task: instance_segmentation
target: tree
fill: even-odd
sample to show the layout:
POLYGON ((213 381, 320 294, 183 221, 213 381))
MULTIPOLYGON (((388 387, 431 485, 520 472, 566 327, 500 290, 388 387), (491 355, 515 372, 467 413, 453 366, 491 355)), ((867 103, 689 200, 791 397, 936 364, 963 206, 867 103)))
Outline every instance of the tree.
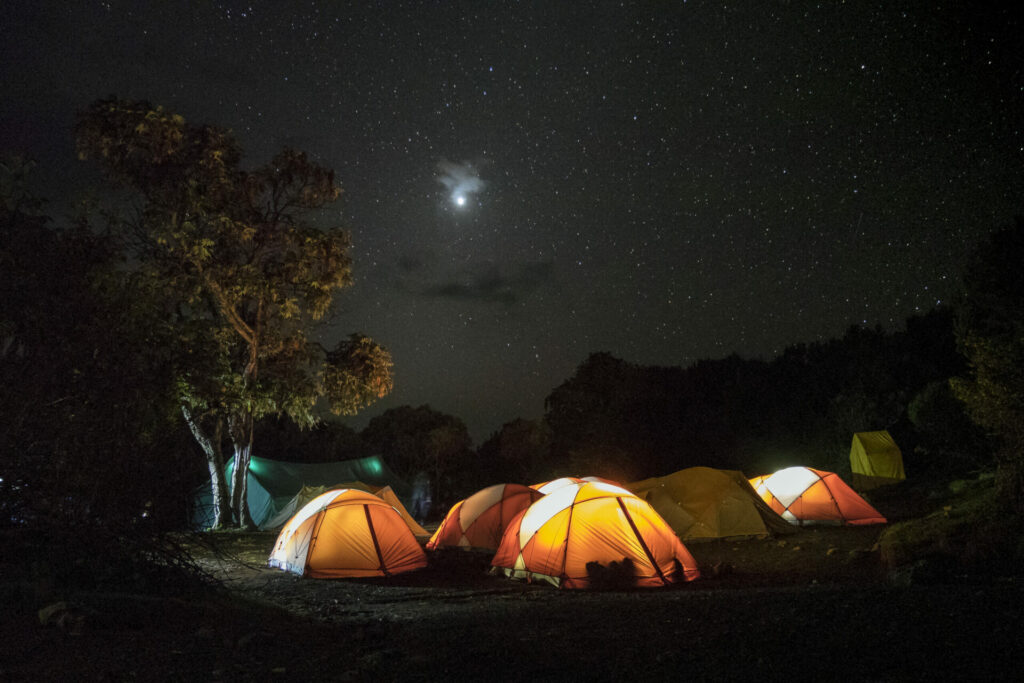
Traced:
POLYGON ((954 392, 965 403, 972 419, 998 439, 998 477, 1002 494, 1015 509, 1024 513, 1024 268, 1024 218, 1017 218, 1014 224, 996 231, 972 253, 965 269, 956 319, 956 335, 959 348, 968 361, 969 375, 953 381, 954 392))
POLYGON ((337 227, 317 228, 308 220, 312 212, 337 200, 341 192, 331 171, 312 162, 302 153, 285 149, 266 165, 250 172, 239 168, 241 153, 230 132, 215 127, 187 125, 182 117, 146 103, 111 98, 97 101, 79 115, 76 127, 77 148, 81 159, 95 159, 112 182, 133 192, 138 201, 135 216, 119 223, 142 273, 166 291, 163 309, 179 331, 178 343, 185 362, 180 365, 178 392, 182 414, 206 456, 217 509, 217 526, 225 523, 229 507, 240 525, 251 526, 245 491, 256 421, 268 414, 284 414, 305 427, 316 423, 314 405, 324 396, 335 414, 354 414, 393 387, 391 354, 367 337, 355 333, 329 350, 310 340, 312 326, 329 312, 335 293, 352 283, 348 233, 337 227), (234 473, 228 505, 220 446, 223 433, 233 446, 234 473))
POLYGON ((150 586, 168 586, 166 568, 188 565, 187 555, 166 531, 179 529, 183 520, 181 498, 195 486, 194 475, 176 456, 191 447, 171 400, 174 378, 167 340, 171 330, 156 313, 154 292, 144 280, 121 268, 120 248, 109 235, 96 234, 79 222, 58 230, 42 212, 42 202, 24 193, 22 182, 27 166, 6 161, 0 169, 0 388, 0 527, 12 527, 5 539, 38 581, 79 586, 111 582, 124 589, 126 581, 155 580, 150 586), (18 547, 15 538, 32 539, 18 547))
POLYGON ((260 452, 265 457, 288 462, 316 463, 333 462, 363 457, 367 451, 356 431, 341 422, 326 419, 308 429, 303 429, 293 421, 284 417, 272 418, 261 421, 257 426, 255 438, 260 444, 260 452))
POLYGON ((527 484, 553 478, 554 474, 550 468, 550 453, 551 431, 544 422, 519 418, 505 424, 478 448, 478 460, 487 471, 491 483, 509 482, 527 484))
POLYGON ((447 509, 469 487, 479 484, 472 458, 472 442, 465 425, 459 418, 436 411, 426 405, 417 407, 399 406, 371 419, 360 435, 367 447, 382 454, 398 475, 410 481, 425 475, 430 481, 431 496, 435 509, 447 509))

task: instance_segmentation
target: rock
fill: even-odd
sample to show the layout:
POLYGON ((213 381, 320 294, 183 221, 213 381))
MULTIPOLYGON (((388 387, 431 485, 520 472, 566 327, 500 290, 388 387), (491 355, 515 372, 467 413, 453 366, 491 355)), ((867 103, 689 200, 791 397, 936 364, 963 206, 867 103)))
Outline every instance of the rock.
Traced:
POLYGON ((38 617, 41 625, 45 627, 55 627, 68 635, 77 636, 82 634, 86 623, 86 613, 84 609, 75 605, 71 605, 64 601, 60 601, 51 604, 39 610, 38 617))

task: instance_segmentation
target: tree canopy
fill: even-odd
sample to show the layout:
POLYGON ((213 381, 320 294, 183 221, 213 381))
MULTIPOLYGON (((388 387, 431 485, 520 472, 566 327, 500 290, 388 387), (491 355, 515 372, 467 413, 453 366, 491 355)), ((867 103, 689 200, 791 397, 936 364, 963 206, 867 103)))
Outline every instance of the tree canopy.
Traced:
POLYGON ((111 181, 133 193, 137 202, 134 215, 118 223, 141 273, 160 285, 165 294, 162 308, 179 331, 178 342, 187 362, 181 363, 178 383, 182 412, 207 456, 221 516, 225 515, 226 488, 218 479, 223 466, 219 440, 225 429, 234 448, 235 467, 232 506, 240 524, 250 524, 245 503, 245 478, 252 449, 255 421, 268 414, 285 414, 306 427, 316 421, 314 406, 323 397, 336 414, 353 414, 392 389, 392 361, 386 350, 362 334, 353 334, 328 349, 313 341, 309 332, 329 312, 335 294, 352 283, 349 234, 339 227, 315 225, 312 215, 341 196, 333 172, 309 160, 306 154, 285 148, 263 167, 242 170, 240 149, 229 131, 209 125, 191 126, 180 116, 145 102, 111 98, 96 101, 77 118, 76 137, 79 157, 96 160, 111 181))
POLYGON ((998 230, 972 253, 964 272, 962 294, 958 307, 956 332, 958 344, 969 364, 969 376, 954 381, 954 388, 975 421, 1000 441, 999 462, 1001 488, 1008 501, 1024 513, 1024 268, 1024 218, 1017 218, 1014 224, 998 230))

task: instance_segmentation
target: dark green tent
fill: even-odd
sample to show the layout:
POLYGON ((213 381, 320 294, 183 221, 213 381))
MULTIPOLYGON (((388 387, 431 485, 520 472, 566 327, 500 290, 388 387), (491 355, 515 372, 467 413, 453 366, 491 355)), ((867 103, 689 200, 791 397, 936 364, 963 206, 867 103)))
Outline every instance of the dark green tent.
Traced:
MULTIPOLYGON (((247 499, 252 519, 258 527, 263 528, 266 522, 274 517, 296 496, 303 486, 333 486, 344 483, 357 481, 377 486, 390 486, 404 504, 408 506, 409 487, 387 465, 381 457, 376 455, 357 459, 325 463, 296 463, 253 457, 250 466, 247 484, 247 499)), ((207 528, 213 524, 213 499, 208 481, 197 490, 192 517, 193 525, 198 528, 207 528)), ((233 470, 233 461, 225 467, 226 481, 230 482, 233 470)))

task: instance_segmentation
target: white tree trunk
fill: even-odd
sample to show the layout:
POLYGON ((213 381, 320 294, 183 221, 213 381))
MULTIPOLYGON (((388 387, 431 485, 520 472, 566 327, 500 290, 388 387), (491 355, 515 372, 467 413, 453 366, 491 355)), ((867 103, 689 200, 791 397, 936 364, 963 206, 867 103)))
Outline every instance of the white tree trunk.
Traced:
POLYGON ((252 518, 248 504, 247 482, 251 458, 254 426, 254 421, 251 415, 232 416, 230 422, 229 429, 234 449, 231 505, 241 528, 255 530, 256 526, 252 518))
POLYGON ((198 421, 187 407, 182 405, 181 409, 190 430, 206 457, 210 476, 213 505, 213 521, 212 528, 220 528, 232 524, 232 511, 228 483, 224 476, 224 460, 221 445, 223 426, 223 418, 218 418, 215 424, 212 437, 206 435, 198 421))

